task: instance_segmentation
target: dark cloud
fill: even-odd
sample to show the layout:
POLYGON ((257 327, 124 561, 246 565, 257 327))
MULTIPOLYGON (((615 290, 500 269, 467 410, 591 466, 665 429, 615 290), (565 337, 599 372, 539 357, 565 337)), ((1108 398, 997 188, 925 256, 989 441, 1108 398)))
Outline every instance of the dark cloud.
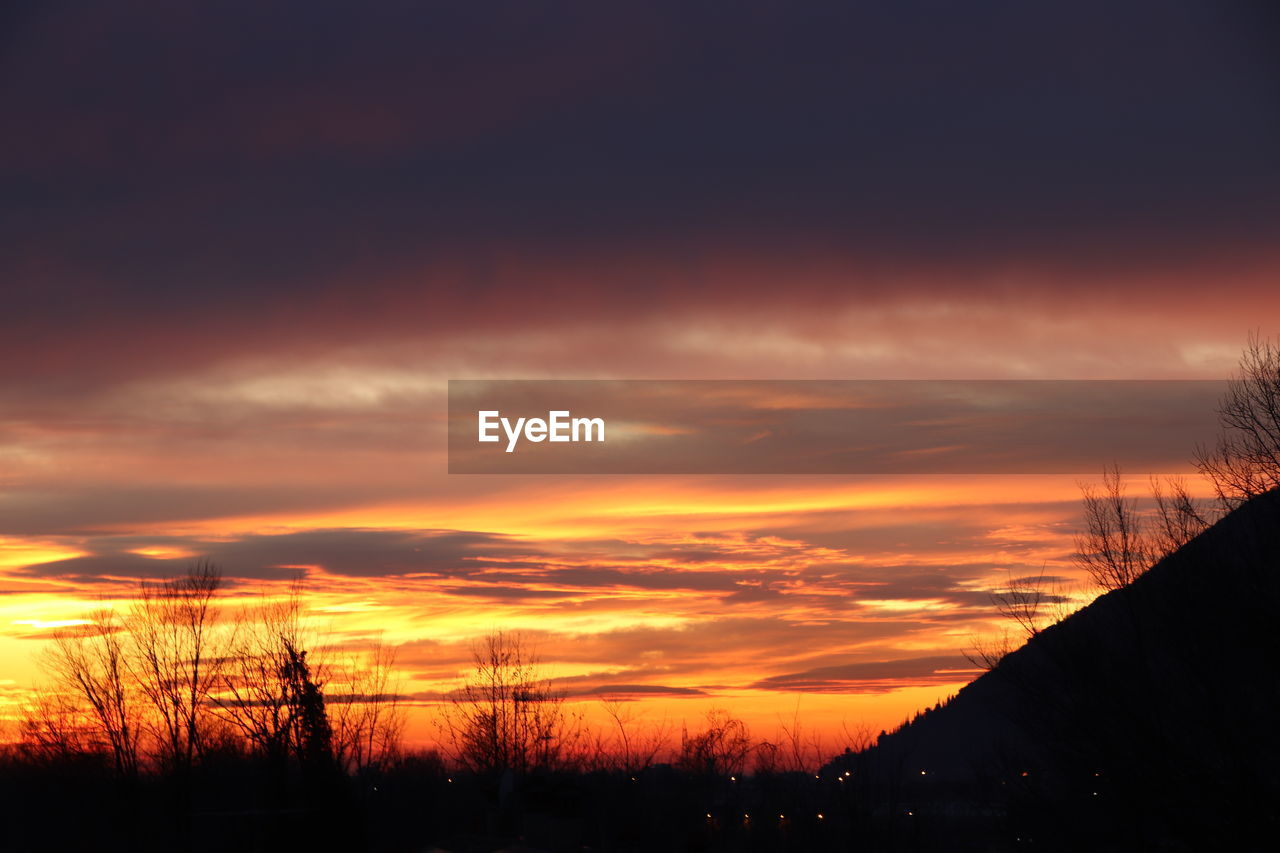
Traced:
POLYGON ((184 571, 191 558, 154 558, 131 553, 132 549, 161 545, 193 551, 218 563, 231 578, 278 578, 288 576, 292 570, 318 567, 331 574, 355 577, 387 577, 409 574, 466 576, 493 566, 510 567, 513 563, 501 560, 502 556, 526 553, 530 547, 502 534, 447 530, 397 531, 341 528, 312 530, 274 535, 252 535, 230 541, 216 541, 178 537, 102 537, 89 543, 100 552, 92 555, 37 564, 24 572, 38 577, 74 577, 85 579, 103 575, 149 577, 169 576, 184 571))
MULTIPOLYGON (((706 691, 696 688, 671 686, 656 684, 634 684, 609 682, 588 687, 578 686, 568 688, 565 693, 566 697, 579 698, 590 698, 625 699, 664 697, 696 697, 708 695, 706 691)), ((561 680, 555 680, 554 684, 561 684, 561 680)))
POLYGON ((243 565, 251 569, 260 566, 319 566, 333 574, 362 577, 414 574, 467 574, 493 566, 506 566, 501 557, 521 555, 528 547, 502 534, 454 530, 398 531, 347 529, 321 529, 274 536, 256 536, 216 546, 210 556, 231 566, 243 565))
POLYGON ((1278 218, 1276 18, 1257 3, 1160 2, 816 4, 687 2, 520 4, 169 4, 161 11, 133 0, 104 10, 92 4, 20 4, 7 13, 0 91, 13 132, 0 141, 6 246, 0 257, 6 300, 0 370, 16 381, 36 369, 74 383, 135 371, 165 372, 247 351, 306 351, 373 338, 593 319, 607 322, 771 301, 777 279, 734 274, 774 257, 796 306, 957 287, 898 271, 1004 258, 1040 258, 1076 269, 1162 263, 1264 250, 1278 218), (800 275, 815 256, 832 258, 824 275, 800 275))
POLYGON ((635 663, 626 670, 611 677, 619 681, 655 681, 675 674, 706 673, 706 668, 719 669, 729 665, 781 668, 789 663, 803 665, 814 657, 815 649, 869 645, 892 638, 900 639, 926 629, 924 624, 907 619, 855 620, 825 624, 789 621, 773 613, 760 616, 725 616, 703 620, 675 628, 645 626, 570 637, 547 635, 538 639, 539 647, 559 661, 614 665, 631 660, 635 663))
POLYGON ((407 701, 414 698, 408 694, 390 693, 347 693, 332 691, 326 691, 324 698, 326 705, 344 704, 385 703, 407 701))
POLYGON ((446 584, 434 587, 443 593, 463 597, 484 600, 489 599, 511 601, 566 601, 582 595, 582 590, 553 590, 539 589, 522 586, 505 586, 490 584, 467 586, 451 586, 446 584))
MULTIPOLYGON (((233 586, 251 585, 254 581, 287 579, 300 572, 320 571, 312 580, 323 588, 327 579, 378 579, 390 591, 472 600, 478 607, 500 602, 555 606, 562 613, 633 605, 636 592, 653 594, 655 604, 672 592, 689 593, 720 609, 802 606, 809 621, 838 624, 859 619, 895 623, 879 605, 887 600, 915 626, 980 618, 992 610, 990 591, 974 582, 992 571, 986 563, 942 569, 910 562, 856 562, 833 550, 815 552, 805 539, 774 540, 766 529, 749 535, 704 539, 687 566, 679 560, 686 550, 665 543, 604 539, 561 542, 528 539, 483 531, 325 528, 280 534, 257 534, 211 540, 185 536, 100 535, 77 540, 82 556, 40 563, 16 571, 20 576, 102 587, 143 578, 162 578, 182 574, 197 556, 218 563, 233 586), (166 550, 194 556, 158 557, 145 555, 166 550)), ((920 541, 912 550, 947 552, 950 543, 920 541)), ((718 620, 716 630, 735 633, 732 621, 718 620)))
MULTIPOLYGON (((113 527, 130 527, 153 522, 174 522, 203 518, 235 517, 279 511, 284 506, 296 511, 348 508, 356 495, 370 496, 373 490, 338 482, 303 490, 295 484, 260 487, 255 484, 213 485, 190 482, 130 482, 123 480, 111 486, 98 483, 63 483, 52 489, 32 487, 0 494, 0 533, 19 535, 39 535, 51 533, 93 535, 113 527)), ((397 493, 421 495, 421 486, 407 486, 379 491, 377 496, 384 498, 397 493)))
MULTIPOLYGON (((712 693, 731 685, 723 684, 725 668, 739 667, 774 670, 789 666, 797 668, 827 660, 814 650, 878 644, 908 638, 927 629, 922 623, 901 619, 875 621, 855 620, 825 624, 791 622, 773 614, 757 617, 720 616, 675 627, 639 626, 586 634, 564 634, 550 630, 523 632, 536 657, 564 664, 581 664, 593 669, 589 674, 558 679, 560 686, 588 689, 599 687, 604 694, 619 689, 619 685, 652 685, 697 679, 694 689, 712 693)), ((471 643, 409 642, 398 648, 397 664, 415 677, 431 680, 461 679, 471 670, 471 643)))
POLYGON ((815 558, 803 541, 771 542, 727 537, 714 548, 702 548, 690 567, 674 558, 681 552, 665 544, 606 540, 560 542, 529 540, 502 534, 473 531, 323 528, 290 533, 245 535, 232 540, 164 535, 105 535, 79 540, 91 554, 32 565, 23 574, 45 578, 152 577, 183 572, 192 558, 147 556, 139 551, 165 549, 209 557, 234 578, 280 578, 292 570, 317 568, 332 576, 389 578, 411 575, 447 581, 433 588, 461 595, 559 597, 574 589, 605 591, 612 589, 721 593, 735 597, 803 593, 803 584, 819 585, 869 599, 900 597, 912 589, 918 596, 957 593, 956 582, 971 576, 966 571, 948 573, 899 564, 887 580, 885 567, 842 562, 829 553, 815 558), (718 561, 702 559, 715 551, 718 561))
POLYGON ((875 693, 911 686, 969 681, 980 672, 967 659, 957 656, 929 656, 890 661, 857 662, 816 667, 805 671, 773 676, 761 680, 752 685, 756 689, 787 691, 838 693, 875 693))

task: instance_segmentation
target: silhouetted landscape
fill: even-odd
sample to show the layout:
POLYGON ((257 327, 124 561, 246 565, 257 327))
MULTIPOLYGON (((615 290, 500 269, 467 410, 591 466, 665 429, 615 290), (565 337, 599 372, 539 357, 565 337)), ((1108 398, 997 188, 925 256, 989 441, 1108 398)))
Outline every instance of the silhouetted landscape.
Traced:
POLYGON ((1049 849, 1258 849, 1256 840, 1272 834, 1277 818, 1278 748, 1275 715, 1280 695, 1275 670, 1280 641, 1274 615, 1280 602, 1280 494, 1273 492, 1246 503, 1134 581, 1043 631, 939 709, 928 711, 844 765, 877 781, 871 800, 898 818, 892 822, 933 849, 955 849, 957 833, 971 822, 975 842, 1011 844, 1019 839, 1049 849))
MULTIPOLYGON (((53 826, 61 843, 111 849, 330 849, 491 851, 500 849, 589 850, 1014 850, 1253 849, 1276 828, 1278 791, 1274 614, 1280 605, 1280 492, 1254 496, 1127 585, 1036 634, 953 698, 862 749, 831 758, 816 773, 747 761, 756 746, 736 736, 727 716, 701 738, 685 736, 678 761, 622 767, 609 758, 510 752, 491 716, 467 722, 467 736, 489 740, 464 746, 463 767, 434 753, 399 753, 356 765, 341 762, 320 695, 308 696, 305 664, 283 674, 301 687, 280 703, 294 718, 274 750, 250 739, 205 743, 190 762, 140 769, 120 764, 93 740, 56 744, 44 733, 7 751, 0 777, 11 845, 35 848, 53 826)), ((525 747, 552 741, 551 698, 511 694, 476 698, 475 708, 507 708, 532 734, 525 747)), ((490 641, 492 673, 507 673, 521 650, 502 637, 490 641)), ((535 689, 524 676, 502 689, 535 689)))
POLYGON ((41 661, 47 682, 27 708, 0 767, 10 839, 21 848, 40 846, 53 826, 60 845, 129 850, 330 849, 483 853, 500 850, 707 851, 846 849, 911 850, 1251 850, 1275 832, 1280 791, 1277 735, 1280 571, 1280 346, 1254 337, 1218 409, 1222 430, 1216 445, 1197 449, 1196 465, 1217 494, 1216 505, 1194 498, 1183 480, 1151 481, 1153 507, 1143 511, 1113 464, 1099 487, 1082 483, 1085 528, 1077 538, 1076 563, 1104 593, 1074 613, 1045 575, 1010 578, 991 602, 1025 640, 979 644, 969 659, 988 670, 953 697, 878 738, 848 732, 843 754, 824 757, 797 717, 775 742, 759 740, 727 709, 709 711, 701 731, 642 728, 623 702, 606 701, 612 728, 595 731, 538 666, 537 655, 520 634, 495 631, 473 647, 473 670, 459 689, 437 697, 438 750, 405 749, 393 648, 333 651, 308 623, 301 576, 288 595, 226 602, 221 569, 205 559, 168 581, 141 581, 127 610, 106 609, 55 634, 41 661))
POLYGON ((400 2, 10 0, 0 11, 0 539, 0 851, 492 853, 1182 853, 1270 850, 1280 836, 1280 342, 1280 4, 1274 0, 1103 0, 926 2, 614 0, 400 2))

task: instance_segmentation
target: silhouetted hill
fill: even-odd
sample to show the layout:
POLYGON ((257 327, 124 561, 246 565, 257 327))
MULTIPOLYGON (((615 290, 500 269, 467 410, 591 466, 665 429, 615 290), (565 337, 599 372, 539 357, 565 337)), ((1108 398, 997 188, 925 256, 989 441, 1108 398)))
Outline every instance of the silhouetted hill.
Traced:
POLYGON ((1109 593, 1031 640, 944 705, 889 735, 856 761, 881 807, 928 814, 941 808, 1007 817, 1017 837, 1035 837, 1040 847, 1054 839, 1061 849, 1221 849, 1270 849, 1277 823, 1280 687, 1280 494, 1270 493, 1247 503, 1152 568, 1129 587, 1109 593))

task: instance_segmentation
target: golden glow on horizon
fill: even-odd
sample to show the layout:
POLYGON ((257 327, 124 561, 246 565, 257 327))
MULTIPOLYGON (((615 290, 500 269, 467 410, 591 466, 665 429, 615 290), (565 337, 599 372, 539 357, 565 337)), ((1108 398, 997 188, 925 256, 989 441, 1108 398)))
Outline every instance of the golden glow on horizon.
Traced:
MULTIPOLYGON (((345 645, 375 641, 401 646, 406 692, 437 696, 458 686, 467 671, 470 644, 492 630, 520 631, 536 637, 547 672, 573 685, 640 684, 674 692, 633 696, 647 717, 686 721, 694 729, 710 707, 730 707, 760 734, 771 734, 799 700, 805 723, 833 741, 854 722, 885 729, 958 689, 973 676, 958 655, 978 636, 996 629, 985 596, 1013 571, 1072 573, 1066 563, 1079 484, 1074 476, 810 478, 613 478, 607 481, 488 478, 461 481, 457 490, 433 483, 434 498, 316 512, 283 512, 119 527, 134 543, 123 552, 159 562, 185 559, 251 537, 343 530, 414 534, 427 529, 493 533, 496 552, 463 553, 442 572, 426 568, 401 574, 340 574, 303 559, 310 611, 317 627, 345 645), (939 656, 956 659, 921 682, 914 676, 884 677, 806 693, 753 685, 769 677, 824 666, 824 655, 865 662, 939 656), (949 586, 971 597, 967 604, 910 583, 895 588, 895 575, 906 570, 955 576, 949 586), (885 536, 885 525, 904 532, 885 536)), ((108 605, 126 606, 133 580, 123 576, 103 586, 22 571, 90 553, 67 540, 0 540, 1 581, 12 594, 0 602, 0 661, 26 685, 36 680, 30 657, 58 629, 92 623, 85 615, 108 605)), ((423 743, 434 739, 429 700, 411 702, 410 736, 423 743)), ((595 698, 571 697, 594 716, 595 698)), ((1084 603, 1089 596, 1072 588, 1071 600, 1084 603)))

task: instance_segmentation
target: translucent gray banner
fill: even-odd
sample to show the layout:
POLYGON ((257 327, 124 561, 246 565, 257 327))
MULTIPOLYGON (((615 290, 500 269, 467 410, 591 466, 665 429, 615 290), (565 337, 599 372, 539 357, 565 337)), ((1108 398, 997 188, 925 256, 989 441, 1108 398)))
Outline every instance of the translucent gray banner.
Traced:
POLYGON ((1217 431, 1216 409, 1225 381, 900 380, 450 380, 449 385, 449 473, 457 474, 1093 474, 1114 461, 1130 472, 1187 472, 1196 444, 1211 442, 1217 431))

